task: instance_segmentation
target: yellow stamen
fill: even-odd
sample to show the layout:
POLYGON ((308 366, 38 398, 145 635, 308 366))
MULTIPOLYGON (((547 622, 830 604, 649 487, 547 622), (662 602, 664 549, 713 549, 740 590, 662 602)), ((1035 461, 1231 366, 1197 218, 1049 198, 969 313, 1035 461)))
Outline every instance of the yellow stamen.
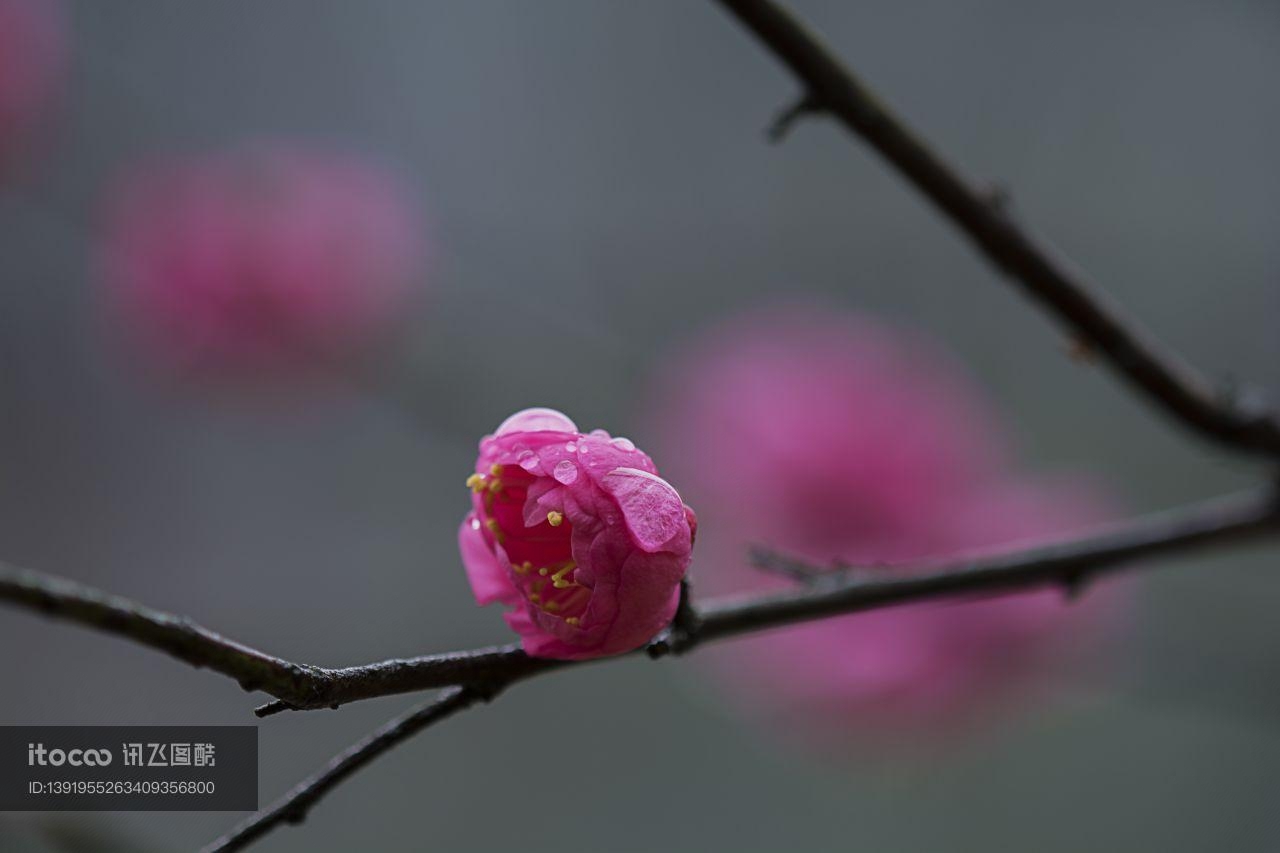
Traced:
POLYGON ((560 581, 567 574, 576 568, 576 564, 571 561, 565 565, 566 566, 555 573, 552 576, 553 581, 560 581))
POLYGON ((495 478, 489 483, 488 488, 489 492, 495 494, 502 490, 503 484, 502 480, 495 478))
POLYGON ((485 479, 483 475, 476 473, 474 473, 466 479, 465 484, 468 488, 477 493, 485 487, 485 479))
POLYGON ((505 539, 505 535, 501 530, 499 525, 496 519, 490 518, 485 523, 487 528, 499 543, 502 543, 505 539))
POLYGON ((538 569, 538 574, 544 577, 548 575, 548 567, 542 567, 538 569))
POLYGON ((530 561, 526 561, 523 563, 517 564, 513 562, 512 567, 515 572, 520 575, 526 575, 532 568, 530 561))
POLYGON ((548 601, 543 608, 546 612, 551 613, 555 613, 560 609, 560 605, 554 601, 548 601))
POLYGON ((580 621, 578 617, 569 617, 564 620, 566 624, 577 627, 579 625, 580 621))
POLYGON ((553 527, 558 527, 563 522, 564 518, 562 513, 553 510, 548 512, 547 517, 547 522, 553 527))
POLYGON ((502 466, 497 464, 491 465, 490 472, 492 476, 499 477, 502 473, 502 466))

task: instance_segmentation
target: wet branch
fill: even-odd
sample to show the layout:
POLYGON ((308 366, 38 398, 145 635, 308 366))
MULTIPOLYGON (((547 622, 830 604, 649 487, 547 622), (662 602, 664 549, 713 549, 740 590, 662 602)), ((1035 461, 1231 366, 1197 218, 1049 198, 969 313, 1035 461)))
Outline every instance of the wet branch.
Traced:
MULTIPOLYGON (((1280 507, 1271 489, 1263 489, 1209 501, 1103 528, 1092 535, 1017 551, 976 556, 927 565, 896 567, 893 572, 834 571, 766 551, 755 558, 764 565, 790 563, 793 571, 816 577, 803 588, 779 593, 714 599, 698 604, 685 597, 680 620, 647 648, 652 657, 685 652, 705 642, 813 619, 943 597, 996 594, 1049 585, 1077 588, 1095 576, 1124 568, 1140 558, 1168 556, 1211 545, 1224 545, 1280 532, 1280 507)), ((231 677, 247 689, 264 691, 278 700, 257 710, 261 717, 280 711, 332 707, 369 698, 455 686, 491 693, 516 680, 571 664, 567 662, 534 658, 512 645, 377 662, 354 667, 328 668, 289 662, 229 640, 182 617, 171 615, 67 580, 0 564, 0 600, 121 636, 231 677)))
POLYGON ((202 849, 201 853, 227 853, 245 848, 281 824, 302 824, 310 809, 333 788, 372 761, 419 732, 481 701, 486 701, 493 696, 468 687, 455 687, 442 692, 437 698, 419 705, 402 715, 393 719, 334 757, 322 771, 302 781, 272 805, 260 811, 202 849))
MULTIPOLYGON (((1246 540, 1259 535, 1280 533, 1280 506, 1274 493, 1268 490, 1213 500, 1188 509, 1151 516, 1106 530, 1092 537, 1001 555, 954 560, 876 579, 851 575, 844 565, 826 567, 767 550, 753 552, 755 564, 806 579, 808 586, 802 591, 739 599, 714 599, 699 609, 683 593, 680 619, 647 649, 652 657, 685 652, 704 642, 790 624, 794 622, 951 596, 976 596, 1058 584, 1072 596, 1099 575, 1133 565, 1133 561, 1246 540)), ((434 723, 491 697, 512 682, 567 663, 535 660, 514 649, 482 652, 472 658, 503 662, 489 676, 483 689, 467 686, 450 688, 437 698, 388 723, 335 758, 324 771, 308 778, 276 802, 205 848, 204 853, 240 850, 283 823, 300 823, 311 806, 340 782, 391 748, 434 723)))
MULTIPOLYGON (((1134 561, 1185 552, 1200 547, 1246 541, 1259 535, 1280 533, 1280 504, 1269 490, 1217 499, 1183 510, 1155 515, 1113 527, 1088 538, 986 557, 960 558, 889 575, 853 575, 844 566, 826 567, 761 549, 752 556, 757 564, 775 569, 785 565, 789 573, 808 578, 808 586, 799 591, 739 599, 715 599, 697 608, 682 595, 684 616, 647 648, 652 657, 685 652, 704 642, 813 619, 951 596, 975 596, 1057 585, 1073 596, 1097 576, 1133 565, 1134 561)), ((483 686, 450 687, 439 698, 395 719, 333 759, 325 770, 305 780, 273 805, 259 812, 203 852, 240 850, 278 825, 300 822, 308 809, 338 783, 395 745, 432 724, 492 696, 515 681, 568 662, 538 661, 514 651, 496 652, 505 663, 483 686)))
POLYGON ((872 146, 964 233, 996 267, 1018 282, 1029 295, 1059 317, 1088 348, 1097 352, 1131 385, 1192 430, 1226 448, 1280 459, 1280 424, 1271 408, 1217 387, 1161 345, 1106 297, 1082 271, 1039 241, 1013 218, 1004 199, 974 186, 914 132, 789 11, 771 0, 718 0, 798 77, 804 89, 802 97, 776 120, 769 133, 777 140, 802 116, 818 112, 829 113, 872 146))

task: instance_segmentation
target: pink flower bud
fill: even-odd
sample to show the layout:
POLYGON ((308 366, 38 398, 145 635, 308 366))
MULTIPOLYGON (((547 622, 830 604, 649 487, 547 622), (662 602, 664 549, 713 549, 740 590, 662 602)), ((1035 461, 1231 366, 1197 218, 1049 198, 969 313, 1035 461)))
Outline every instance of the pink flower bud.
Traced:
POLYGON ((149 164, 126 176, 107 205, 101 257, 109 312, 152 360, 182 375, 227 376, 239 379, 331 369, 333 362, 370 347, 393 328, 423 276, 422 227, 393 179, 376 167, 351 157, 275 146, 149 164))
POLYGON ((552 409, 534 408, 515 413, 481 443, 475 473, 466 481, 473 493, 473 511, 465 518, 458 534, 461 554, 476 599, 481 605, 497 601, 513 608, 504 616, 531 656, 565 659, 586 659, 626 652, 645 644, 670 622, 679 601, 679 585, 690 562, 696 520, 675 489, 659 476, 651 459, 625 438, 612 438, 601 429, 583 435, 568 417, 552 409))
POLYGON ((30 136, 46 118, 62 84, 66 68, 65 22, 61 4, 55 0, 0 0, 0 175, 8 172, 16 158, 30 141, 30 136))

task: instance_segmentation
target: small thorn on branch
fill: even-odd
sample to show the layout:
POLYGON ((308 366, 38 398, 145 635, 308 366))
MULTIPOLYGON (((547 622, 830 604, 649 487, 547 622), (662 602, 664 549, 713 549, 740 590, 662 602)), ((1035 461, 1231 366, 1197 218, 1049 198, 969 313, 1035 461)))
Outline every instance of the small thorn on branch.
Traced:
POLYGON ((818 100, 811 94, 805 94, 779 113, 766 130, 767 139, 772 143, 776 144, 782 142, 795 124, 802 118, 823 112, 824 108, 818 100))

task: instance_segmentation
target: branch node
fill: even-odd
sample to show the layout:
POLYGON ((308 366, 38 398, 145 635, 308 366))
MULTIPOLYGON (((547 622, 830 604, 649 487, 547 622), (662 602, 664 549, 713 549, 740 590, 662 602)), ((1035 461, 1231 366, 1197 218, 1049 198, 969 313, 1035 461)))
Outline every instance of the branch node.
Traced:
POLYGON ((672 649, 667 639, 666 633, 665 633, 650 643, 646 648, 646 653, 650 659, 656 660, 666 656, 671 653, 672 649))
POLYGON ((665 654, 680 654, 696 645, 702 621, 701 616, 693 606, 691 598, 691 583, 687 577, 681 580, 677 607, 670 626, 654 645, 661 644, 663 651, 655 655, 655 648, 649 651, 651 657, 659 657, 665 654))

